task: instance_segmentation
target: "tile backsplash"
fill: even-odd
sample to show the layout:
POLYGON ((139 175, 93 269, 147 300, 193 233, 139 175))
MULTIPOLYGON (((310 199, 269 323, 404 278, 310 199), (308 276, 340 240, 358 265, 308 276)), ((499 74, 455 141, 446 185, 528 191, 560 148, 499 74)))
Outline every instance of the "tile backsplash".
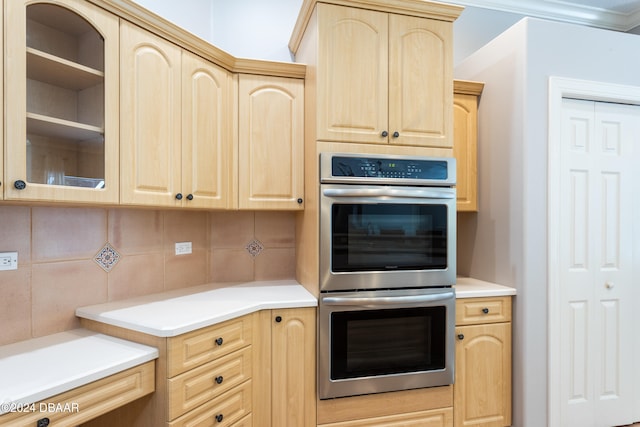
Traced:
POLYGON ((76 307, 112 301, 212 282, 218 283, 259 280, 291 279, 295 277, 295 216, 289 212, 215 212, 168 210, 42 207, 36 206, 0 206, 0 252, 18 251, 18 270, 0 272, 0 345, 80 327, 74 311, 76 307), (192 254, 175 255, 175 242, 192 242, 192 254), (114 252, 100 253, 108 245, 114 252))

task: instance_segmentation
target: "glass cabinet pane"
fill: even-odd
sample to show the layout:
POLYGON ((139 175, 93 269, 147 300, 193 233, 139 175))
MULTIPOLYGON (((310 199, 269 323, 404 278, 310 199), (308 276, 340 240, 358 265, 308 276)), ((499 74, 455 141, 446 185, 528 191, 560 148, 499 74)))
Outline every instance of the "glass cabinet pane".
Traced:
POLYGON ((27 5, 26 20, 26 69, 27 73, 26 96, 26 142, 27 180, 32 183, 93 188, 105 188, 105 135, 104 125, 105 109, 104 70, 105 58, 104 39, 98 31, 79 15, 64 7, 43 3, 27 5))

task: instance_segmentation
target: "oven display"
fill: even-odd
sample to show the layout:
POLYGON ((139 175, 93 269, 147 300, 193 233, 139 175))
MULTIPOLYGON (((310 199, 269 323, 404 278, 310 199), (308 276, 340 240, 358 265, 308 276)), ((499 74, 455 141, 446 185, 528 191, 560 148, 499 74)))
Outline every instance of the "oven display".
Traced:
POLYGON ((332 272, 415 270, 428 270, 447 269, 447 223, 448 213, 446 205, 394 204, 332 204, 332 247, 331 268, 332 272))
POLYGON ((446 308, 443 306, 413 308, 335 312, 331 314, 331 379, 333 380, 438 370, 445 368, 445 334, 446 308))

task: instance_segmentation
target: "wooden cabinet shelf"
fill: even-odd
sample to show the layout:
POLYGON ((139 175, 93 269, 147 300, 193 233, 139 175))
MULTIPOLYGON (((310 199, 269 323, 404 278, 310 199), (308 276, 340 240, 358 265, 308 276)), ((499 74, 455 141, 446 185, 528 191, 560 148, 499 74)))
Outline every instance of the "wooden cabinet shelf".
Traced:
POLYGON ((104 132, 103 128, 90 125, 57 118, 34 113, 27 113, 27 134, 32 134, 77 141, 83 141, 101 139, 104 132))
POLYGON ((104 76, 104 72, 50 54, 33 48, 27 47, 26 51, 27 57, 27 78, 67 89, 76 91, 85 89, 103 83, 104 76))

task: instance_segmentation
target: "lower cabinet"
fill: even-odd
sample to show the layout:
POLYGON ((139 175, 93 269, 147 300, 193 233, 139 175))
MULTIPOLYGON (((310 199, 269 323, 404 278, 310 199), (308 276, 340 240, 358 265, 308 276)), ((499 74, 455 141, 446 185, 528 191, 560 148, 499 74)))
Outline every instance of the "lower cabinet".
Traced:
POLYGON ((85 319, 81 320, 83 327, 156 347, 159 351, 156 374, 156 392, 147 400, 131 404, 103 416, 84 426, 171 427, 250 427, 310 427, 316 425, 315 358, 316 308, 312 307, 260 311, 170 338, 161 338, 116 327, 85 319))
POLYGON ((452 386, 443 386, 408 390, 323 400, 318 400, 317 421, 318 427, 415 427, 453 427, 453 391, 452 386))
POLYGON ((458 299, 456 305, 456 354, 454 396, 454 427, 480 426, 485 427, 502 427, 511 425, 511 355, 512 351, 511 332, 511 297, 480 298, 458 299))

